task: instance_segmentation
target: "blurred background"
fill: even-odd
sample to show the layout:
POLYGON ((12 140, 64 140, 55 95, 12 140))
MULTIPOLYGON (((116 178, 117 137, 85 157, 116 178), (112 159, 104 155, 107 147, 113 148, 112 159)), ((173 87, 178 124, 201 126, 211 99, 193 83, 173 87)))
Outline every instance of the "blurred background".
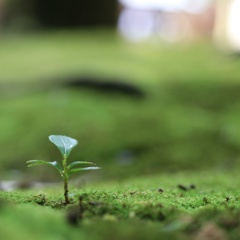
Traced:
POLYGON ((191 171, 203 169, 231 170, 239 168, 240 154, 240 81, 240 64, 238 56, 240 48, 240 0, 234 0, 90 0, 86 1, 70 0, 0 0, 0 144, 1 148, 0 161, 0 181, 7 180, 25 181, 28 179, 36 181, 59 181, 58 174, 45 167, 27 169, 25 162, 30 159, 57 160, 61 158, 60 153, 48 140, 48 136, 52 134, 66 135, 78 139, 79 145, 72 153, 69 161, 78 160, 93 161, 103 168, 98 173, 94 172, 93 176, 103 179, 123 179, 139 175, 156 174, 163 172, 191 171))

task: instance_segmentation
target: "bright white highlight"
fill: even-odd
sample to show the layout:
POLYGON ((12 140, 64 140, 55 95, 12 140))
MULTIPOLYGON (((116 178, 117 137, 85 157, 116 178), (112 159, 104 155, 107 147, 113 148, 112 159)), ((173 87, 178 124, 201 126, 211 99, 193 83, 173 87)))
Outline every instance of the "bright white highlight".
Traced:
POLYGON ((121 35, 127 40, 133 42, 140 42, 145 40, 153 36, 157 36, 166 41, 171 42, 176 42, 181 40, 185 38, 190 31, 190 27, 189 20, 184 15, 185 13, 196 14, 200 14, 204 12, 210 5, 212 0, 119 0, 120 4, 124 7, 120 14, 118 22, 118 29, 121 35), (181 16, 176 16, 175 13, 182 13, 181 16), (168 16, 167 14, 173 14, 168 16))
POLYGON ((136 42, 144 40, 150 36, 153 30, 154 23, 154 19, 151 13, 146 11, 139 11, 128 9, 124 9, 119 17, 118 28, 123 37, 130 41, 136 42))
POLYGON ((227 24, 227 30, 230 42, 231 42, 234 47, 240 50, 240 0, 234 0, 230 6, 229 9, 228 19, 227 24))
POLYGON ((208 7, 211 0, 119 0, 120 3, 124 6, 128 8, 132 8, 146 10, 159 10, 168 11, 172 12, 181 10, 184 11, 192 13, 199 13, 203 11, 208 7))

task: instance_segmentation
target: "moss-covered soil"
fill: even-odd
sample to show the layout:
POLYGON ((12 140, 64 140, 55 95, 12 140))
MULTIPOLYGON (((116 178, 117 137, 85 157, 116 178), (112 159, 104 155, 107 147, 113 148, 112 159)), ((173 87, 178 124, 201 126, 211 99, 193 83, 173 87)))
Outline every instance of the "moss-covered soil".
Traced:
POLYGON ((1 203, 0 213, 1 227, 1 236, 13 240, 17 235, 29 239, 33 238, 37 232, 37 238, 58 239, 65 238, 72 239, 90 237, 94 239, 157 239, 161 238, 172 239, 239 239, 240 235, 240 184, 237 172, 204 171, 196 173, 192 172, 166 174, 149 177, 134 178, 119 182, 102 182, 79 188, 72 186, 70 193, 73 202, 65 207, 60 186, 38 190, 27 190, 0 193, 1 203))

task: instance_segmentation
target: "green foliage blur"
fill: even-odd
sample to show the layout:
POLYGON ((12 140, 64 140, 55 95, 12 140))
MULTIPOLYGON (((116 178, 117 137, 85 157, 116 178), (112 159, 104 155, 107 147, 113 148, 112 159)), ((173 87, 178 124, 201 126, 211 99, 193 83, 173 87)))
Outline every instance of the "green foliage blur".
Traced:
POLYGON ((79 140, 79 151, 73 152, 69 161, 91 161, 102 167, 98 177, 105 178, 124 178, 137 175, 152 174, 167 171, 195 170, 209 168, 230 170, 239 166, 240 137, 239 122, 240 112, 239 78, 240 76, 239 59, 222 55, 208 42, 199 42, 170 46, 158 43, 132 45, 123 41, 111 30, 69 31, 19 35, 4 35, 0 40, 0 107, 1 111, 0 124, 0 142, 2 150, 0 157, 0 170, 2 178, 26 177, 36 180, 59 180, 58 176, 53 174, 46 168, 40 167, 35 171, 27 170, 25 162, 30 159, 42 159, 54 162, 59 154, 47 140, 47 136, 54 134, 71 136, 79 140), (100 81, 128 83, 144 92, 144 97, 140 99, 122 94, 114 94, 78 87, 72 88, 64 86, 75 76, 80 78, 86 76, 100 81))

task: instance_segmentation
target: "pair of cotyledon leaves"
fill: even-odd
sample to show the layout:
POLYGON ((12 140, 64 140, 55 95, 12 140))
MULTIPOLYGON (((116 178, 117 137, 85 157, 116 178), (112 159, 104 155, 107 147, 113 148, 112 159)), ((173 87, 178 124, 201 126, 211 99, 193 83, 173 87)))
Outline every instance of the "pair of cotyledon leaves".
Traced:
MULTIPOLYGON (((70 163, 67 167, 65 173, 63 169, 60 165, 59 165, 57 161, 51 162, 40 160, 29 160, 28 162, 27 160, 28 167, 36 166, 38 165, 45 164, 50 165, 56 168, 59 172, 62 177, 69 177, 70 174, 76 172, 87 170, 93 170, 100 169, 99 167, 95 167, 77 168, 73 168, 73 167, 84 164, 92 165, 96 165, 94 163, 90 162, 82 161, 78 161, 70 163)), ((50 134, 49 139, 53 144, 57 146, 57 147, 60 151, 64 159, 67 159, 71 152, 74 147, 78 144, 77 140, 70 137, 59 135, 51 135, 50 134)))

